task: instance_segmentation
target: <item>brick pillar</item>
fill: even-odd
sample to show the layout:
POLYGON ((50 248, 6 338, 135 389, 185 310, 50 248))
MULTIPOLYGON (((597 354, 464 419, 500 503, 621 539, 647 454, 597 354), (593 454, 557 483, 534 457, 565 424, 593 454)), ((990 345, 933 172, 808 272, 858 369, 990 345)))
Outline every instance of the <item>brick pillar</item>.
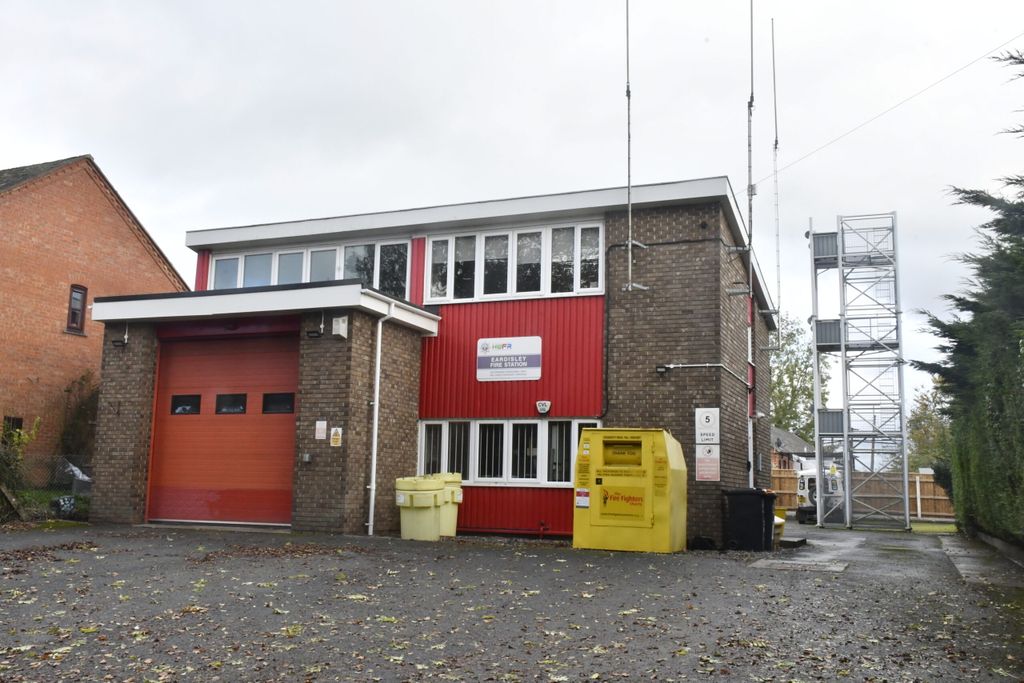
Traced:
POLYGON ((348 387, 347 400, 349 408, 349 421, 346 441, 343 477, 343 500, 344 514, 342 532, 349 534, 366 534, 368 519, 371 443, 374 355, 377 319, 368 315, 357 313, 350 318, 351 361, 351 379, 348 387))
MULTIPOLYGON (((297 453, 295 468, 293 529, 363 534, 367 532, 371 454, 375 347, 377 318, 358 312, 349 312, 349 339, 334 337, 308 338, 304 331, 320 327, 320 312, 304 314, 301 324, 297 453), (326 420, 329 427, 343 427, 344 434, 341 448, 331 447, 328 440, 315 440, 315 421, 326 420), (301 461, 307 452, 312 462, 301 461)), ((383 335, 380 419, 374 533, 398 532, 398 514, 394 500, 394 478, 416 474, 417 432, 421 340, 418 332, 385 321, 383 335)), ((327 312, 328 319, 345 312, 327 312)))
POLYGON ((300 322, 299 365, 299 391, 293 495, 293 529, 341 532, 345 514, 345 458, 359 451, 353 447, 349 399, 351 379, 353 341, 358 333, 354 315, 343 311, 327 312, 327 333, 318 338, 307 337, 306 331, 320 328, 321 313, 304 313, 300 322), (350 315, 349 340, 329 334, 331 316, 350 315), (332 427, 342 427, 343 432, 342 447, 330 447, 329 435, 332 427), (315 439, 316 421, 326 421, 328 439, 315 439), (310 463, 303 462, 304 455, 309 455, 310 463))
POLYGON ((152 416, 157 360, 157 340, 152 325, 145 323, 128 325, 128 345, 115 347, 112 341, 124 339, 125 324, 113 322, 105 327, 103 343, 100 397, 98 407, 94 467, 94 480, 90 514, 93 522, 140 523, 144 521, 149 459, 152 433, 152 416))
MULTIPOLYGON (((399 511, 395 504, 395 478, 416 475, 417 456, 420 376, 422 340, 419 332, 390 323, 385 323, 383 336, 380 420, 375 513, 375 534, 397 533, 399 529, 399 511)), ((372 397, 372 384, 369 391, 372 397)))
MULTIPOLYGON (((633 213, 633 238, 649 248, 634 248, 633 281, 649 289, 625 291, 627 225, 624 211, 606 214, 606 243, 611 246, 606 262, 606 301, 609 329, 607 342, 608 362, 607 411, 604 424, 609 427, 647 427, 668 429, 682 444, 688 469, 688 537, 705 536, 722 543, 722 489, 747 486, 747 396, 745 382, 747 371, 747 298, 729 295, 725 290, 746 284, 746 272, 739 255, 726 249, 734 243, 718 204, 642 209, 633 213), (721 482, 695 482, 695 452, 694 408, 718 406, 721 410, 721 482), (682 368, 658 374, 657 365, 668 364, 724 364, 733 373, 717 368, 682 368)), ((767 426, 757 428, 757 441, 767 456, 767 426)), ((758 385, 767 387, 768 371, 758 362, 758 385)), ((758 408, 762 406, 762 393, 758 391, 758 408)), ((766 343, 760 334, 754 344, 766 343)))

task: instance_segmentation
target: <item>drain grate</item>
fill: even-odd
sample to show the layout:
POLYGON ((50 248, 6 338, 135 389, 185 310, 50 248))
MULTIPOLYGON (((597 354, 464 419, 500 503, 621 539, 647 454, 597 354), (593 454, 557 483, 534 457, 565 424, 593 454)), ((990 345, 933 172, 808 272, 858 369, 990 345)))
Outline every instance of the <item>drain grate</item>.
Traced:
POLYGON ((843 572, 847 567, 849 563, 841 562, 813 561, 800 561, 767 559, 763 559, 752 563, 751 567, 770 569, 836 573, 843 572))

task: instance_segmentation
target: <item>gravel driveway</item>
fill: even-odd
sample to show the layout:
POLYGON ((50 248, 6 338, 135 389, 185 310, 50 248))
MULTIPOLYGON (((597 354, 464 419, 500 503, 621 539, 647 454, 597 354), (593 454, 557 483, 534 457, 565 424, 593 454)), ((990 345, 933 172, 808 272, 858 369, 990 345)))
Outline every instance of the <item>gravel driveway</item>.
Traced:
POLYGON ((703 552, 662 555, 573 550, 564 543, 473 538, 431 544, 379 538, 144 527, 80 527, 48 531, 15 529, 0 533, 0 681, 113 680, 117 681, 410 680, 612 680, 616 679, 794 681, 846 679, 861 681, 1020 680, 1024 674, 1024 574, 964 539, 892 532, 852 532, 794 528, 810 537, 808 547, 763 554, 703 552), (971 558, 970 583, 962 578, 951 558, 971 558))

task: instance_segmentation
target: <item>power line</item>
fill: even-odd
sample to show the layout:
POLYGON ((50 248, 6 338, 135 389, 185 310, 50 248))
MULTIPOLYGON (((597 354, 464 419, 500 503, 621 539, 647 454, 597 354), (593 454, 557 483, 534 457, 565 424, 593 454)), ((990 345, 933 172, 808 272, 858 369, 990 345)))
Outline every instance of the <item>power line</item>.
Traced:
MULTIPOLYGON (((886 115, 956 75, 1016 40, 1024 36, 1023 31, 997 46, 988 50, 979 56, 948 74, 912 94, 886 109, 798 158, 777 170, 780 172, 784 171, 818 153, 886 115)), ((767 176, 758 181, 755 185, 768 180, 772 176, 767 176)))

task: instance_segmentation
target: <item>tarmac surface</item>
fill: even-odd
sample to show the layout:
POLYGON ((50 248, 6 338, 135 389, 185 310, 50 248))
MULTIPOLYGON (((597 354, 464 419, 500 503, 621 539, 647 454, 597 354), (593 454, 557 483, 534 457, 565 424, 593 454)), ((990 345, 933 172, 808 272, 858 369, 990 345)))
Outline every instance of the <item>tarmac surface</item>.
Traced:
POLYGON ((1024 569, 964 537, 876 531, 822 530, 788 521, 787 536, 807 535, 808 546, 769 553, 699 551, 668 555, 575 550, 562 542, 473 537, 431 544, 379 538, 156 527, 7 528, 0 533, 0 681, 112 680, 116 681, 415 680, 575 681, 580 680, 908 681, 1023 680, 1024 669, 1024 569))

